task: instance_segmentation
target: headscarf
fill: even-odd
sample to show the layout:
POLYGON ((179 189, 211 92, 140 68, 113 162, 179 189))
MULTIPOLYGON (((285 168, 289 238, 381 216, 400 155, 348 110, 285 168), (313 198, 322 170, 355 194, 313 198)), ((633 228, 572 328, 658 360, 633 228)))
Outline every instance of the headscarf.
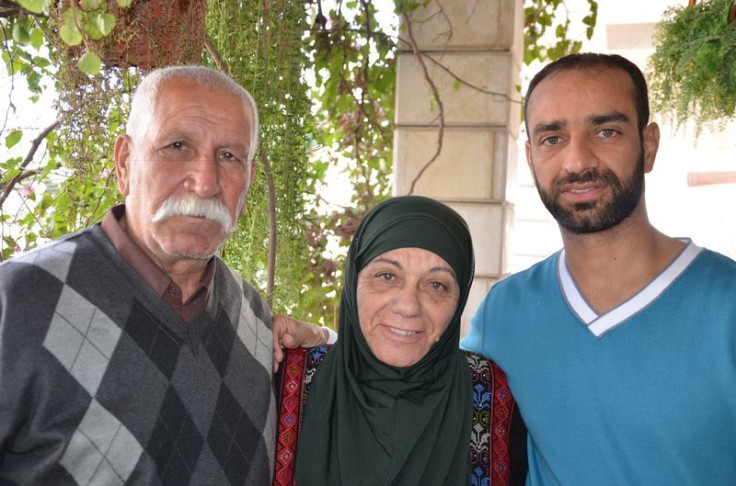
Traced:
POLYGON ((358 486, 362 485, 403 486, 453 486, 469 484, 472 405, 471 377, 467 361, 459 349, 460 320, 473 278, 474 260, 471 238, 465 221, 453 210, 440 202, 420 196, 403 196, 384 201, 368 213, 359 226, 349 248, 338 324, 339 340, 325 357, 314 376, 306 403, 296 465, 296 486, 358 486), (405 247, 417 247, 433 252, 445 260, 455 272, 460 291, 457 307, 445 331, 419 362, 404 368, 390 366, 378 360, 367 345, 359 324, 356 294, 358 273, 375 257, 388 251, 405 247))

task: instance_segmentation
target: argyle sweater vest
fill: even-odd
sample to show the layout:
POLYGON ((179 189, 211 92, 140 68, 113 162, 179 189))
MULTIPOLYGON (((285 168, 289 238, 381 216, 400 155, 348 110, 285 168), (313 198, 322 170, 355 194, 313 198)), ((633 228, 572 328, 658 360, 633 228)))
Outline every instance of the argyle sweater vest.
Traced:
POLYGON ((272 478, 275 434, 275 399, 272 382, 272 353, 271 312, 258 294, 218 258, 212 289, 205 309, 186 323, 121 259, 98 225, 1 264, 0 268, 0 484, 23 485, 267 485, 272 478))

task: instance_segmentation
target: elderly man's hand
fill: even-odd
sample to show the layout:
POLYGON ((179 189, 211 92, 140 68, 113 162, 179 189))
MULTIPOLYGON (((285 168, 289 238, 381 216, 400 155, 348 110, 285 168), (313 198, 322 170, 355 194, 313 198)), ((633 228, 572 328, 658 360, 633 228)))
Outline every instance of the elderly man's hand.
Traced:
POLYGON ((323 327, 297 320, 287 316, 281 315, 274 315, 272 320, 273 338, 274 372, 278 371, 279 366, 285 356, 282 347, 291 348, 320 346, 328 343, 329 335, 328 329, 323 327))

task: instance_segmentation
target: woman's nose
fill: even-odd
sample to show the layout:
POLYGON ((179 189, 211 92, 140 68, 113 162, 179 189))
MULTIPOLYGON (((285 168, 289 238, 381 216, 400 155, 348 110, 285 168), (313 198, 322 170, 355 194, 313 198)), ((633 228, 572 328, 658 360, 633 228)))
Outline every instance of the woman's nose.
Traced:
POLYGON ((394 304, 394 311, 401 315, 402 317, 409 318, 415 317, 421 314, 421 304, 418 291, 415 287, 407 285, 398 291, 397 292, 394 304))

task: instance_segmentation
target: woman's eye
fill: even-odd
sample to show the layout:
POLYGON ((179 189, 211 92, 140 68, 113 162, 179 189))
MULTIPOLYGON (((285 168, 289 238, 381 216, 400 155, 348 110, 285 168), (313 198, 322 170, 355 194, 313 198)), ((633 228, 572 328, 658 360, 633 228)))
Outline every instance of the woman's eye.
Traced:
POLYGON ((434 281, 435 282, 431 282, 431 285, 434 290, 446 290, 449 288, 445 284, 440 282, 434 281))
POLYGON ((379 278, 386 281, 392 281, 395 277, 392 273, 386 272, 378 274, 378 276, 379 278))

